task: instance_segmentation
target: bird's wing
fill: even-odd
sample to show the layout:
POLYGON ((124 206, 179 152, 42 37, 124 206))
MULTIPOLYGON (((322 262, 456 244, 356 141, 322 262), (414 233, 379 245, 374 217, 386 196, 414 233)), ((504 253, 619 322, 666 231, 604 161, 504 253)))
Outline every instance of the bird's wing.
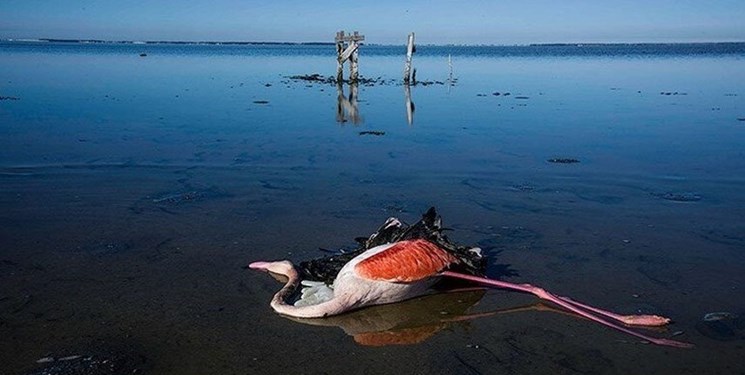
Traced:
POLYGON ((424 279, 435 275, 450 265, 459 262, 457 258, 429 241, 420 239, 411 241, 401 241, 381 252, 361 261, 355 266, 355 270, 359 276, 372 280, 395 282, 412 282, 424 279))

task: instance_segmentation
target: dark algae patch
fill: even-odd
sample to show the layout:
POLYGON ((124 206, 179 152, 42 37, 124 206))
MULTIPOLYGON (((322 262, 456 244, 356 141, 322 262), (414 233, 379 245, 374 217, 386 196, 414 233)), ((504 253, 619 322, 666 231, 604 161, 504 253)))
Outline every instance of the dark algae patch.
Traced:
POLYGON ((679 202, 696 202, 701 200, 702 196, 698 194, 689 192, 678 193, 672 192, 667 192, 665 193, 652 193, 653 196, 666 200, 670 201, 679 202))
POLYGON ((132 244, 126 241, 112 240, 110 241, 103 241, 90 244, 82 246, 76 248, 76 250, 87 254, 96 255, 111 255, 126 252, 132 248, 132 244))
POLYGON ((228 197, 231 195, 215 186, 200 188, 187 186, 185 189, 158 194, 154 196, 148 196, 140 200, 130 207, 131 211, 139 214, 149 209, 158 209, 165 212, 174 213, 171 210, 210 200, 228 197))
POLYGON ((226 196, 225 192, 221 192, 214 188, 208 188, 210 189, 195 190, 183 191, 185 192, 168 193, 158 196, 152 199, 152 202, 159 205, 169 205, 174 206, 196 201, 226 196))
MULTIPOLYGON (((354 82, 350 82, 347 78, 339 81, 333 76, 324 76, 317 73, 311 74, 286 76, 286 78, 292 81, 299 82, 313 83, 331 85, 335 85, 345 83, 352 83, 368 87, 372 87, 378 85, 402 85, 404 84, 395 79, 387 79, 382 77, 370 78, 361 76, 354 82)), ((420 85, 422 86, 437 85, 443 85, 446 83, 442 81, 417 81, 409 85, 414 86, 420 85)))
POLYGON ((581 162, 577 159, 573 158, 551 158, 547 160, 549 163, 560 164, 572 164, 581 162))
POLYGON ((712 312, 704 315, 702 319, 696 324, 696 330, 707 338, 719 341, 732 341, 745 339, 745 316, 742 314, 738 314, 727 312, 712 312))
POLYGON ((125 344, 118 344, 111 345, 105 342, 98 342, 87 347, 68 349, 64 349, 50 353, 46 356, 36 360, 36 366, 22 374, 27 375, 94 375, 117 374, 132 374, 145 373, 151 367, 147 358, 136 350, 125 344))
POLYGON ((381 136, 385 135, 385 132, 383 131, 361 131, 360 130, 359 135, 366 135, 381 136))

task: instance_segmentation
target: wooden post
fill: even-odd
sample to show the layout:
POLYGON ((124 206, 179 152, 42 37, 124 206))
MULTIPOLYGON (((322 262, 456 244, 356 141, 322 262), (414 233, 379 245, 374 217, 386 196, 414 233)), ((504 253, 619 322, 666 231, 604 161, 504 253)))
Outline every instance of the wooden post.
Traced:
POLYGON ((337 83, 342 82, 343 78, 343 61, 341 60, 341 56, 344 50, 344 31, 338 31, 335 40, 336 40, 337 60, 337 73, 336 75, 337 83))
POLYGON ((350 60, 350 78, 349 82, 356 82, 359 76, 358 65, 359 58, 358 56, 359 42, 364 41, 364 36, 360 35, 358 31, 354 31, 351 35, 346 36, 342 30, 336 33, 337 61, 337 82, 343 82, 343 63, 348 60, 350 60))
MULTIPOLYGON (((358 47, 357 42, 353 40, 349 45, 353 45, 354 50, 353 51, 350 60, 350 82, 352 83, 357 82, 359 74, 358 67, 358 58, 359 60, 358 47)), ((354 36, 358 36, 358 32, 354 32, 354 36)))
POLYGON ((411 81, 411 66, 414 50, 415 52, 414 41, 414 34, 413 32, 408 35, 407 49, 405 66, 404 73, 404 83, 408 85, 411 81))

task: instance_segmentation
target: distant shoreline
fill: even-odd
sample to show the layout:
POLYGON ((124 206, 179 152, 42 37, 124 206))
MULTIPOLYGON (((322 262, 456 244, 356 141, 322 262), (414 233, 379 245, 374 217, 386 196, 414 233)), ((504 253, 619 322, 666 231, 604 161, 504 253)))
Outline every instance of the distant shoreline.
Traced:
POLYGON ((0 39, 0 41, 7 42, 37 42, 85 44, 131 44, 135 45, 158 44, 193 45, 333 45, 336 43, 330 42, 279 42, 245 41, 174 41, 167 40, 159 41, 140 41, 118 40, 81 39, 65 39, 49 38, 27 39, 16 38, 18 39, 0 39))
MULTIPOLYGON (((261 41, 185 41, 163 40, 134 41, 124 40, 78 39, 41 38, 8 38, 4 39, 0 39, 0 42, 41 43, 97 44, 153 45, 264 45, 291 46, 295 45, 302 46, 334 46, 335 42, 283 42, 261 41)), ((589 43, 576 42, 570 43, 553 43, 505 44, 425 44, 429 46, 489 47, 571 47, 614 46, 677 45, 726 45, 743 44, 745 41, 724 41, 720 42, 633 42, 589 43)), ((379 44, 369 43, 369 45, 385 45, 379 44)))

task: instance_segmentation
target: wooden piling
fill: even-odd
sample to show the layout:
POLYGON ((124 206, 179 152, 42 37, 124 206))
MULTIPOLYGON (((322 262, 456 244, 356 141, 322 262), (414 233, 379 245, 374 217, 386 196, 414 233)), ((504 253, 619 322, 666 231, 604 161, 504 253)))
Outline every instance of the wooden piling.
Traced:
POLYGON ((415 49, 414 44, 414 31, 408 35, 407 49, 405 66, 404 73, 404 84, 408 84, 411 83, 412 73, 412 69, 411 67, 413 55, 415 49))
POLYGON ((342 82, 343 78, 343 61, 341 60, 341 56, 344 50, 344 31, 339 31, 336 35, 335 42, 336 40, 337 60, 337 71, 336 78, 337 82, 342 82))
POLYGON ((352 35, 345 35, 344 31, 338 31, 335 39, 337 51, 337 82, 343 82, 343 65, 348 59, 350 62, 350 77, 349 82, 353 83, 357 81, 359 76, 359 53, 358 51, 360 44, 359 42, 364 41, 364 36, 360 35, 358 31, 354 31, 352 35))

